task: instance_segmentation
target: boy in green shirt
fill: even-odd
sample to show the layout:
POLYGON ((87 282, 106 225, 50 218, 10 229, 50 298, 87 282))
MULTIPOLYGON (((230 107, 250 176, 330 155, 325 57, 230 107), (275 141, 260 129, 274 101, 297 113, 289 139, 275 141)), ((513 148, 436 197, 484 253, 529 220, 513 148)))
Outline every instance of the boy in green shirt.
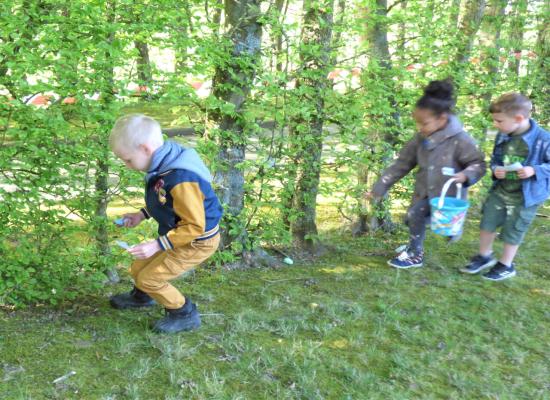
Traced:
POLYGON ((480 235, 480 253, 473 257, 468 265, 459 270, 464 273, 475 274, 489 267, 494 267, 482 277, 496 282, 516 276, 516 272, 513 261, 521 243, 530 225, 534 219, 538 208, 550 195, 550 134, 539 126, 530 117, 532 105, 528 98, 518 93, 510 93, 502 96, 490 105, 490 110, 495 126, 499 129, 491 159, 491 167, 494 183, 483 206, 480 235), (498 261, 491 255, 497 228, 501 228, 501 236, 504 243, 503 253, 498 261))

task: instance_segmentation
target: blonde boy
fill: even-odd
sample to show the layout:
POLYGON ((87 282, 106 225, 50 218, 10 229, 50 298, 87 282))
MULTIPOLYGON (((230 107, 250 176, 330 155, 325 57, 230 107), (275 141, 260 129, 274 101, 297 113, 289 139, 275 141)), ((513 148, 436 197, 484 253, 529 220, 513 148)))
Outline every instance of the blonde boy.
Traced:
POLYGON ((116 121, 110 136, 110 145, 115 155, 123 161, 128 168, 145 172, 145 207, 138 212, 125 214, 122 221, 125 227, 134 227, 144 220, 153 217, 158 223, 158 238, 132 247, 127 251, 137 259, 131 264, 129 271, 134 281, 134 287, 130 292, 112 296, 110 302, 113 307, 119 309, 149 307, 158 302, 166 309, 166 316, 157 322, 153 328, 156 332, 171 333, 195 329, 200 326, 200 316, 195 305, 168 282, 209 258, 218 248, 220 237, 218 224, 222 214, 222 208, 211 186, 211 175, 195 150, 183 147, 174 142, 163 140, 159 123, 146 115, 134 114, 122 117, 116 121))
POLYGON ((510 278, 516 275, 513 260, 526 233, 536 214, 538 206, 549 197, 550 181, 550 134, 536 124, 534 120, 530 119, 532 104, 528 98, 518 93, 510 93, 502 96, 490 105, 490 109, 495 127, 499 130, 496 138, 491 160, 491 169, 493 173, 493 185, 483 206, 481 223, 479 254, 473 257, 468 265, 459 270, 465 273, 474 274, 492 266, 491 270, 483 275, 483 278, 494 281, 498 281, 510 278), (504 242, 503 253, 498 261, 491 255, 497 228, 501 228, 501 235, 504 242))

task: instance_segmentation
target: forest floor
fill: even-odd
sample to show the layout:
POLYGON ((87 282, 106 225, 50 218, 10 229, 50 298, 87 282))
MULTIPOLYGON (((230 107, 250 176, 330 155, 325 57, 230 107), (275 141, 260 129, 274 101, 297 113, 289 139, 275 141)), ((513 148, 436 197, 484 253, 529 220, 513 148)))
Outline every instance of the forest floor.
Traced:
POLYGON ((204 325, 197 331, 169 336, 152 334, 148 326, 163 315, 160 307, 138 311, 119 311, 109 308, 108 295, 128 290, 131 284, 124 270, 122 282, 55 308, 37 307, 21 311, 0 312, 0 399, 385 399, 550 399, 550 268, 550 207, 540 209, 543 216, 536 218, 517 259, 518 277, 499 283, 484 281, 478 276, 464 276, 456 270, 476 252, 479 214, 473 209, 462 241, 451 244, 430 233, 426 242, 426 262, 423 268, 401 271, 388 267, 386 261, 408 235, 402 225, 394 234, 382 233, 355 238, 340 228, 342 222, 335 208, 325 204, 318 210, 321 239, 332 249, 322 258, 276 269, 228 270, 204 267, 174 283, 198 304, 204 325))

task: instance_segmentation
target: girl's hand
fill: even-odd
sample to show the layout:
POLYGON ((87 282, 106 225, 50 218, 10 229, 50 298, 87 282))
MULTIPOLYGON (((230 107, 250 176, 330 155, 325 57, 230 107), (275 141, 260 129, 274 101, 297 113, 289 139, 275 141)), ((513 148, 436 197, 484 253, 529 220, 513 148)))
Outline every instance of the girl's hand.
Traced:
POLYGON ((494 170, 494 176, 498 179, 504 179, 506 175, 506 171, 502 168, 497 166, 494 170))
POLYGON ((518 170, 517 169, 517 174, 520 179, 527 179, 535 175, 535 171, 533 167, 529 166, 526 166, 522 168, 518 170))
POLYGON ((457 183, 465 183, 467 181, 467 177, 464 173, 460 172, 456 174, 452 177, 456 180, 457 183))
POLYGON ((157 240, 153 240, 155 241, 146 242, 132 247, 127 250, 133 256, 138 259, 145 259, 150 257, 162 250, 157 240))
POLYGON ((131 228, 136 226, 142 221, 146 218, 145 217, 141 211, 138 212, 125 214, 123 215, 124 223, 122 226, 131 228))

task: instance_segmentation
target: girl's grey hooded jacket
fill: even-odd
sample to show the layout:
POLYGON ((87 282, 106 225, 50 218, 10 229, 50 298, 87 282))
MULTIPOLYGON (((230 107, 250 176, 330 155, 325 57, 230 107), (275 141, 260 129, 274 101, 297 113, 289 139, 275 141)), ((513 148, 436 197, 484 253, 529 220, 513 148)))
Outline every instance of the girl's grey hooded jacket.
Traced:
MULTIPOLYGON (((377 197, 382 197, 388 192, 389 188, 417 166, 415 189, 413 194, 412 205, 420 200, 438 197, 444 184, 452 176, 444 175, 444 167, 446 172, 452 171, 456 173, 463 172, 467 177, 467 181, 463 184, 462 198, 466 198, 467 188, 482 178, 486 170, 483 152, 479 151, 472 137, 463 129, 462 125, 456 116, 450 114, 448 124, 441 130, 434 133, 426 138, 419 133, 403 147, 394 163, 384 171, 372 190, 373 194, 377 197)), ((447 196, 456 196, 456 186, 452 185, 448 192, 447 196)))

